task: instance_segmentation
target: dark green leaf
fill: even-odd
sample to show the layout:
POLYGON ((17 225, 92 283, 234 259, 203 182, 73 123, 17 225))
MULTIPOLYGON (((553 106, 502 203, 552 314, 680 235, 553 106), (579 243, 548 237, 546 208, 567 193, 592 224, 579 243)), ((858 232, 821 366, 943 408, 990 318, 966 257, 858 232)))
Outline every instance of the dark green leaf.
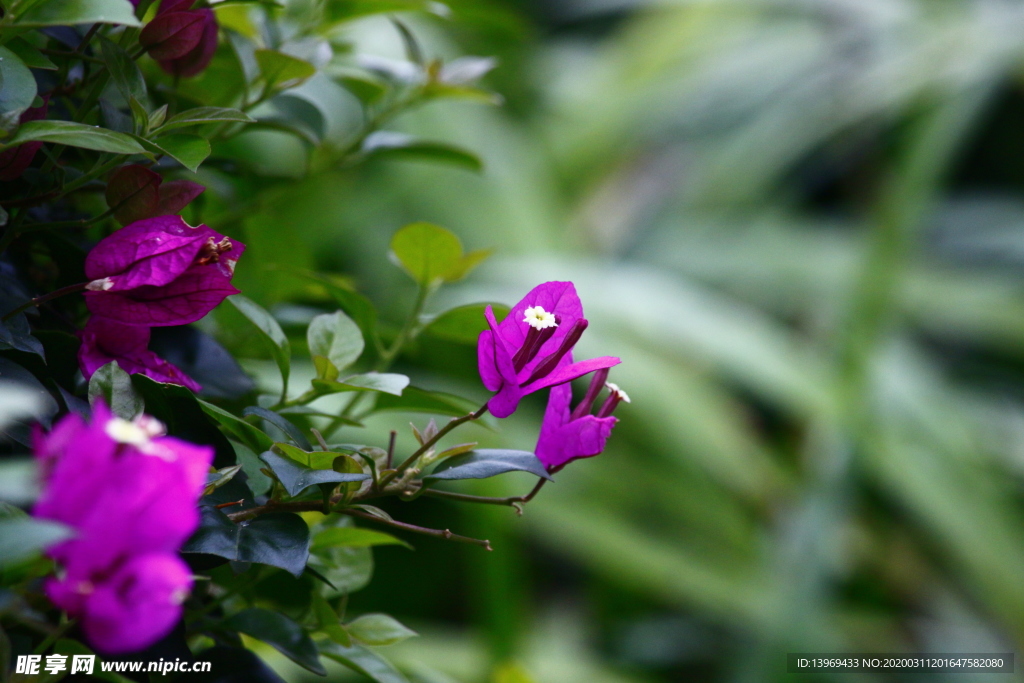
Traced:
MULTIPOLYGON (((22 312, 5 321, 0 320, 0 350, 12 349, 45 357, 43 344, 33 336, 26 314, 22 312)), ((17 280, 12 277, 0 275, 0 317, 2 317, 27 301, 30 297, 17 280)))
POLYGON ((28 122, 19 127, 15 135, 3 142, 7 147, 31 141, 48 142, 97 151, 121 154, 146 154, 146 149, 130 136, 100 127, 69 121, 46 120, 28 122))
POLYGON ((280 456, 270 450, 260 455, 261 459, 269 466, 290 496, 296 496, 308 487, 313 485, 325 483, 355 482, 368 480, 370 476, 364 473, 344 473, 326 469, 313 469, 297 462, 290 458, 280 456))
POLYGON ((202 514, 200 526, 183 548, 181 552, 212 554, 232 561, 260 563, 282 568, 297 577, 303 573, 309 553, 309 529, 304 520, 295 513, 276 512, 260 515, 251 520, 235 524, 220 509, 204 504, 200 509, 202 514))
POLYGON ((7 419, 0 419, 0 438, 5 437, 12 439, 26 446, 30 446, 32 426, 37 421, 48 427, 52 418, 59 410, 58 403, 47 389, 30 371, 6 357, 0 355, 0 393, 8 401, 0 401, 0 404, 5 404, 3 412, 7 415, 7 419))
POLYGON ((235 464, 234 451, 231 445, 210 419, 204 413, 204 409, 201 403, 189 389, 178 385, 159 383, 141 374, 131 375, 133 384, 144 400, 147 413, 162 421, 167 427, 169 434, 193 443, 211 445, 217 450, 214 463, 216 467, 224 467, 235 464))
POLYGON ((318 533, 312 546, 312 551, 324 547, 370 547, 380 545, 400 545, 412 549, 411 545, 404 541, 384 532, 354 527, 333 527, 318 533))
POLYGON ((258 608, 250 608, 237 613, 225 622, 225 626, 243 633, 270 645, 299 665, 319 675, 326 675, 326 671, 320 661, 317 648, 312 640, 300 626, 280 613, 258 608))
POLYGON ((341 624, 338 615, 327 601, 321 596, 314 592, 311 597, 311 605, 318 624, 318 629, 325 634, 333 641, 345 647, 353 645, 347 632, 341 624))
POLYGON ((156 132, 161 135, 171 130, 202 124, 231 122, 250 123, 254 122, 253 118, 238 109, 206 106, 189 109, 179 113, 167 120, 156 132))
POLYGON ((273 357, 278 366, 282 376, 284 391, 286 391, 290 372, 290 343, 277 321, 267 311, 251 300, 241 295, 233 295, 226 299, 232 305, 249 321, 258 329, 262 337, 267 341, 273 357))
POLYGON ((364 296, 338 284, 326 276, 306 270, 290 268, 286 271, 298 276, 316 282, 324 287, 332 298, 337 302, 338 306, 358 324, 366 340, 376 340, 377 334, 377 314, 371 302, 364 296))
POLYGON ((9 42, 6 46, 9 50, 17 55, 24 65, 30 68, 45 70, 57 70, 57 65, 33 45, 22 39, 18 38, 9 42))
MULTIPOLYGON (((487 323, 483 312, 488 304, 481 303, 461 306, 445 312, 438 316, 425 327, 422 333, 455 342, 467 344, 476 344, 481 331, 487 330, 487 323)), ((490 304, 497 319, 501 320, 509 312, 509 308, 502 304, 490 304)))
POLYGON ((257 406, 249 406, 243 410, 243 416, 255 415, 269 422, 286 434, 298 446, 306 451, 312 451, 312 446, 308 440, 297 427, 283 417, 265 408, 257 406))
POLYGON ((43 0, 24 13, 16 16, 15 25, 22 27, 65 26, 99 23, 114 24, 136 27, 142 25, 135 16, 133 7, 128 0, 43 0))
POLYGON ((134 386, 130 375, 121 368, 115 360, 97 369, 90 379, 88 389, 88 395, 91 404, 95 404, 97 400, 103 400, 114 414, 126 420, 132 420, 143 412, 145 408, 144 400, 134 386))
MULTIPOLYGON (((335 588, 329 595, 347 594, 357 591, 366 586, 372 576, 373 568, 373 558, 371 549, 367 547, 319 546, 311 551, 308 562, 325 576, 335 588)), ((342 528, 355 526, 350 516, 339 515, 330 517, 314 529, 314 539, 331 528, 342 528)))
POLYGON ((389 131, 379 131, 367 137, 361 150, 367 157, 386 157, 415 159, 453 164, 477 172, 483 170, 483 163, 479 157, 469 150, 447 143, 420 139, 406 134, 389 131))
POLYGON ((404 375, 393 373, 370 373, 351 376, 338 381, 318 380, 313 380, 313 384, 317 391, 324 395, 334 393, 353 391, 369 391, 380 392, 400 396, 409 382, 409 378, 404 375))
POLYGON ((333 641, 322 641, 317 644, 321 654, 351 669, 368 677, 377 683, 408 683, 407 679, 402 675, 388 662, 375 653, 360 645, 345 647, 333 641))
POLYGON ((233 479, 238 472, 242 470, 242 464, 232 466, 223 468, 207 474, 206 486, 204 489, 204 495, 208 495, 218 488, 225 485, 233 479))
POLYGON ((160 137, 157 141, 138 138, 143 145, 153 152, 166 155, 171 157, 193 172, 197 171, 199 166, 211 153, 210 143, 204 138, 196 135, 186 134, 172 134, 160 137))
POLYGON ((476 410, 479 406, 468 400, 455 395, 438 392, 431 392, 409 385, 400 396, 386 395, 382 394, 377 399, 374 411, 383 411, 416 412, 461 417, 476 410))
POLYGON ((8 115, 15 117, 30 107, 37 94, 37 88, 35 79, 29 69, 16 54, 6 47, 0 47, 0 115, 8 115))
POLYGON ((524 471, 546 479, 551 479, 544 466, 533 453, 522 451, 499 449, 478 449, 465 454, 451 457, 440 463, 431 474, 425 476, 423 480, 453 480, 486 478, 513 471, 524 471))
POLYGON ((218 407, 205 401, 199 400, 198 402, 203 411, 215 420, 234 438, 245 445, 256 453, 263 452, 273 446, 273 440, 258 428, 253 425, 218 407))
POLYGON ((118 90, 127 103, 133 97, 139 102, 145 101, 147 94, 147 87, 141 71, 135 61, 125 50, 115 43, 105 38, 101 38, 101 52, 107 71, 118 90))
POLYGON ((384 646, 394 644, 418 635, 416 632, 406 627, 389 615, 380 613, 364 614, 345 626, 351 636, 368 645, 384 646))

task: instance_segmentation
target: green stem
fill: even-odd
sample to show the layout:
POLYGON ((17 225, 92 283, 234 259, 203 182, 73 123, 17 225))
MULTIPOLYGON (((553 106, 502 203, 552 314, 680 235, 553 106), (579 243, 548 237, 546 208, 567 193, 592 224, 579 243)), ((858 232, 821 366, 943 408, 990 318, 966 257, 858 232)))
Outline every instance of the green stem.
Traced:
POLYGON ((454 418, 441 428, 435 436, 427 441, 417 450, 408 457, 393 471, 381 478, 381 487, 385 486, 396 477, 400 475, 443 437, 457 427, 467 422, 477 420, 487 412, 487 403, 484 403, 477 411, 458 418, 454 418))

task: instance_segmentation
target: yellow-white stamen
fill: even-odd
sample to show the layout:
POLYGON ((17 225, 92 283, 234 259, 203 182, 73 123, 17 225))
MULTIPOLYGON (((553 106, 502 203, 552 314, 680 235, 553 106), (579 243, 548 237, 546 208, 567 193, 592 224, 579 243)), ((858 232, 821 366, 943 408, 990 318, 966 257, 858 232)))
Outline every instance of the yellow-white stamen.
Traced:
POLYGON ((525 316, 523 321, 532 327, 539 330, 558 326, 554 314, 545 311, 540 305, 527 308, 524 312, 525 316))
POLYGON ((147 431, 137 424, 118 417, 114 417, 107 422, 105 426, 105 432, 112 439, 117 442, 131 445, 138 447, 145 445, 149 442, 150 436, 147 431))
POLYGON ((141 415, 131 422, 118 417, 111 418, 105 426, 105 431, 108 436, 119 443, 131 445, 139 449, 142 453, 155 456, 168 461, 176 460, 176 454, 173 450, 150 440, 166 434, 166 428, 159 420, 147 415, 141 415))
POLYGON ((620 400, 629 403, 631 402, 629 397, 627 393, 620 389, 615 383, 607 382, 605 386, 609 389, 611 393, 617 395, 620 400))

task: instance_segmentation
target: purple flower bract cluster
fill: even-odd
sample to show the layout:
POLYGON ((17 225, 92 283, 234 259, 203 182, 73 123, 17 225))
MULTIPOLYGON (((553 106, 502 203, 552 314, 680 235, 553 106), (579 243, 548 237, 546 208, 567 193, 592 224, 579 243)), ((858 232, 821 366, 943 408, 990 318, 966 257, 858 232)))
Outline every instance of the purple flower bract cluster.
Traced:
POLYGON ((179 216, 161 216, 135 222, 101 240, 88 255, 85 262, 85 272, 90 281, 85 294, 86 304, 93 316, 81 334, 82 344, 79 354, 80 369, 87 378, 105 363, 116 360, 125 371, 145 374, 158 381, 182 384, 197 391, 198 385, 174 367, 148 350, 149 327, 187 324, 202 318, 228 296, 239 292, 231 285, 235 264, 246 248, 242 243, 228 238, 204 225, 190 226, 179 216))
POLYGON ((48 553, 63 569, 44 586, 52 602, 80 621, 86 638, 101 652, 118 653, 143 649, 168 633, 181 617, 182 603, 192 589, 191 571, 176 553, 199 524, 198 503, 213 456, 213 449, 162 436, 162 425, 145 415, 132 423, 113 416, 102 403, 96 404, 91 423, 72 413, 61 420, 48 435, 37 431, 34 449, 42 471, 43 493, 33 510, 33 516, 57 521, 72 527, 76 536, 49 549, 48 553))
POLYGON ((164 71, 176 77, 190 77, 198 75, 209 65, 216 51, 218 38, 218 25, 213 11, 208 8, 191 9, 194 0, 163 0, 155 16, 140 33, 139 40, 164 71))
POLYGON ((478 367, 484 387, 495 393, 488 403, 488 410, 499 419, 513 414, 523 396, 550 387, 550 395, 536 451, 538 457, 549 471, 556 471, 572 460, 600 454, 616 420, 610 413, 619 401, 628 400, 618 388, 610 384, 611 394, 595 415, 590 414, 593 404, 604 387, 609 368, 621 363, 620 358, 607 356, 578 362, 573 361, 572 350, 588 326, 580 300, 572 282, 548 282, 537 286, 515 305, 503 321, 498 324, 490 306, 484 311, 489 329, 482 331, 478 341, 478 367), (594 372, 594 378, 585 398, 575 410, 570 410, 572 395, 570 381, 594 372))

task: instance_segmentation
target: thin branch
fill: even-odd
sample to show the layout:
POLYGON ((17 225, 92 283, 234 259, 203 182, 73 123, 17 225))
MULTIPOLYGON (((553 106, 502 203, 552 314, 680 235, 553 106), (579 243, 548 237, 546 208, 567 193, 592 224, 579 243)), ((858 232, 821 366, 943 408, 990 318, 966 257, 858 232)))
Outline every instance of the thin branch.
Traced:
POLYGON ((79 283, 55 290, 47 294, 31 299, 3 316, 0 320, 0 322, 4 322, 25 311, 33 307, 37 307, 48 301, 65 295, 82 291, 86 288, 89 283, 79 283))
POLYGON ((422 495, 435 497, 464 502, 508 506, 512 506, 520 517, 523 513, 523 505, 534 498, 548 480, 541 478, 529 494, 522 496, 507 497, 503 498, 482 496, 430 489, 423 490, 422 495))
POLYGON ((489 551, 493 550, 488 540, 472 538, 455 534, 448 529, 440 530, 421 527, 394 520, 389 520, 369 514, 359 510, 347 509, 340 511, 344 514, 364 519, 395 528, 415 533, 441 538, 455 542, 477 545, 482 547, 489 551))
POLYGON ((381 483, 385 484, 403 472, 442 438, 448 433, 457 427, 464 423, 478 419, 486 413, 488 408, 486 402, 476 411, 467 415, 458 418, 454 418, 442 428, 438 432, 434 437, 427 441, 396 468, 394 472, 381 483))

